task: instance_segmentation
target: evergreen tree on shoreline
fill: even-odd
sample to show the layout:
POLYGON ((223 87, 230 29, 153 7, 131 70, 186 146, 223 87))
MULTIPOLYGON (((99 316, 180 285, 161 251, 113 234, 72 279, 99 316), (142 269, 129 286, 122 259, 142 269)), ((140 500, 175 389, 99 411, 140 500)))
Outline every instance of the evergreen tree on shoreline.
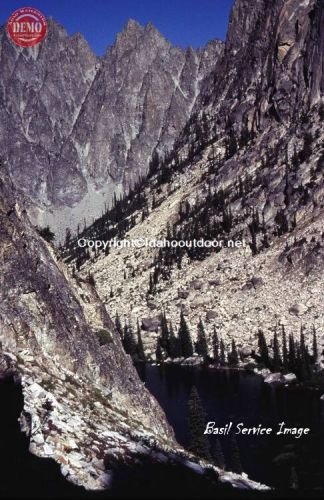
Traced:
POLYGON ((212 454, 213 460, 216 466, 224 470, 225 468, 225 459, 220 439, 216 436, 213 440, 214 445, 213 446, 212 454))
POLYGON ((231 347, 231 351, 228 356, 228 360, 229 364, 233 366, 237 366, 239 363, 239 358, 237 349, 236 345, 235 340, 236 339, 232 338, 231 347))
POLYGON ((314 364, 316 364, 318 360, 318 349, 317 338, 315 326, 313 324, 313 360, 314 364))
POLYGON ((223 339, 221 339, 220 344, 220 365, 225 367, 226 361, 225 347, 223 339))
POLYGON ((218 335, 215 325, 213 329, 212 342, 212 355, 215 363, 218 364, 219 364, 220 360, 219 352, 220 348, 218 335))
POLYGON ((161 325, 161 347, 165 350, 167 350, 169 342, 169 330, 167 321, 165 311, 162 312, 161 325))
POLYGON ((181 355, 181 350, 180 345, 179 338, 175 335, 172 323, 170 323, 169 327, 169 331, 168 350, 168 354, 171 359, 179 358, 181 355))
POLYGON ((231 434, 229 438, 230 460, 230 470, 236 473, 241 474, 242 474, 243 470, 242 464, 241 461, 240 452, 239 448, 235 434, 231 434))
POLYGON ((275 328, 273 342, 273 366, 275 371, 277 371, 281 369, 282 363, 281 357, 279 344, 277 332, 277 328, 275 328))
POLYGON ((181 311, 180 316, 180 323, 178 336, 180 343, 181 349, 181 353, 183 357, 191 357, 193 354, 193 346, 191 337, 187 323, 185 319, 183 311, 181 311))
POLYGON ((198 331, 197 340, 195 348, 198 355, 202 356, 204 359, 207 358, 208 354, 208 347, 207 342, 206 335, 203 323, 201 317, 198 324, 198 331))
POLYGON ((269 355, 268 348, 264 334, 262 330, 260 329, 258 332, 258 341, 259 349, 261 360, 265 365, 265 366, 269 366, 269 355))
POLYGON ((141 334, 141 330, 140 325, 138 319, 137 321, 137 357, 139 361, 146 361, 146 358, 143 343, 141 334))
POLYGON ((163 363, 164 361, 163 351, 162 348, 161 343, 161 339, 159 338, 157 343, 156 352, 156 359, 157 363, 163 363))
POLYGON ((206 416, 197 388, 193 386, 188 400, 189 418, 190 443, 189 450, 194 453, 199 457, 207 460, 211 460, 210 448, 208 438, 204 433, 206 425, 206 416))
POLYGON ((137 353, 137 345, 134 338, 133 331, 131 324, 126 322, 124 327, 123 344, 125 352, 128 354, 133 358, 135 358, 137 353))
POLYGON ((115 322, 115 326, 116 330, 119 334, 121 339, 123 339, 123 330, 122 326, 118 312, 116 313, 115 322))
POLYGON ((294 339, 292 334, 290 334, 289 337, 289 345, 288 358, 289 360, 288 365, 289 371, 294 372, 296 371, 296 347, 294 339))
POLYGON ((282 344, 283 366, 286 371, 288 368, 288 355, 287 342, 285 329, 283 324, 282 327, 282 344))

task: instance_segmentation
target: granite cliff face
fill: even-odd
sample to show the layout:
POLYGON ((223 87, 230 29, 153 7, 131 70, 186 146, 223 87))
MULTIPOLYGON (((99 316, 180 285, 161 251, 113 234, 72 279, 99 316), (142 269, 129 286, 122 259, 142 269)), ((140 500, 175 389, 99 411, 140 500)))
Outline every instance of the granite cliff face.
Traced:
POLYGON ((0 266, 1 270, 0 321, 1 377, 6 372, 16 373, 22 378, 25 400, 24 412, 21 417, 22 428, 31 436, 30 450, 40 456, 49 456, 65 466, 65 470, 75 482, 95 488, 104 486, 105 478, 103 459, 111 444, 109 440, 116 433, 138 433, 165 443, 173 444, 173 433, 166 421, 162 410, 140 381, 129 357, 124 353, 120 339, 105 309, 92 286, 85 281, 72 278, 63 264, 58 261, 52 248, 47 245, 32 227, 27 217, 22 195, 16 192, 2 164, 0 186, 0 266), (93 443, 92 433, 96 436, 97 442, 93 443))
POLYGON ((322 3, 315 0, 297 2, 293 0, 269 2, 258 0, 254 2, 251 9, 249 2, 241 1, 235 2, 231 16, 224 54, 205 83, 196 106, 198 111, 205 105, 216 118, 221 130, 232 127, 239 133, 245 128, 250 132, 262 132, 275 122, 288 126, 297 125, 301 118, 320 102, 323 95, 323 32, 321 28, 323 23, 322 3), (227 78, 219 77, 225 73, 227 78))
POLYGON ((75 229, 85 218, 89 220, 101 214, 105 204, 110 202, 114 191, 121 192, 146 173, 153 150, 164 152, 171 148, 177 136, 189 117, 199 92, 201 82, 213 67, 223 48, 223 43, 218 41, 211 42, 202 50, 184 50, 174 47, 151 25, 144 27, 131 19, 103 58, 96 58, 80 34, 68 37, 64 29, 53 21, 49 21, 49 35, 39 47, 23 50, 10 42, 3 27, 0 33, 0 56, 1 78, 0 110, 1 116, 0 144, 3 156, 8 159, 14 182, 24 190, 30 201, 29 214, 42 225, 49 224, 61 237, 68 225, 75 229))
MULTIPOLYGON (((178 327, 180 310, 184 312, 195 337, 199 316, 204 320, 210 347, 213 327, 218 329, 229 351, 233 339, 246 356, 257 348, 258 329, 264 330, 270 348, 275 329, 286 328, 287 333, 299 336, 302 327, 311 350, 313 327, 320 335, 322 353, 324 320, 321 304, 322 299, 324 182, 323 177, 324 59, 323 28, 324 5, 322 1, 311 0, 302 2, 295 0, 270 2, 259 0, 253 3, 237 0, 234 5, 224 52, 217 62, 215 69, 204 81, 191 117, 177 141, 177 145, 167 162, 161 161, 154 174, 141 188, 148 198, 147 206, 135 213, 136 223, 127 233, 128 238, 162 238, 169 232, 179 238, 208 238, 245 240, 245 247, 193 256, 185 252, 175 260, 170 253, 162 253, 152 248, 112 250, 106 256, 93 253, 81 271, 85 273, 90 268, 94 274, 99 292, 109 308, 141 320, 148 354, 155 356, 156 342, 161 332, 161 310, 178 327), (117 291, 112 298, 109 293, 111 285, 117 291), (155 287, 149 285, 154 278, 157 282, 155 287), (126 266, 127 281, 122 278, 126 266), (147 329, 148 318, 153 326, 147 329)), ((104 216, 84 234, 89 238, 106 238, 104 216)))

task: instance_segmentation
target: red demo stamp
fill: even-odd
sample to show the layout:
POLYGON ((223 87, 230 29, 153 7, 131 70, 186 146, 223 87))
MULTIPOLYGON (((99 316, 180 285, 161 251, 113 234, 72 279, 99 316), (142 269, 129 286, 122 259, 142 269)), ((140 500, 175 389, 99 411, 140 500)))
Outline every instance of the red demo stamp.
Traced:
POLYGON ((46 36, 48 28, 45 16, 37 9, 30 7, 23 7, 15 11, 10 17, 7 23, 7 32, 12 41, 19 46, 24 47, 32 47, 40 43, 46 36))

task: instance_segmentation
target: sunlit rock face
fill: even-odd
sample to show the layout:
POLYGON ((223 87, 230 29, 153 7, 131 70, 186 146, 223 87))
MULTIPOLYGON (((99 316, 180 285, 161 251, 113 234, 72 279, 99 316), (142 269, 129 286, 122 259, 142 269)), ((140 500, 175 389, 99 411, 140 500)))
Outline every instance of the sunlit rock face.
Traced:
POLYGON ((30 450, 37 455, 50 457, 62 464, 75 482, 96 488, 104 485, 104 473, 103 458, 117 432, 126 436, 120 441, 135 440, 137 433, 165 444, 174 444, 173 434, 160 407, 141 382, 129 356, 125 354, 119 337, 110 318, 92 286, 85 281, 74 279, 55 255, 53 249, 44 242, 31 225, 28 219, 21 194, 16 192, 2 164, 0 183, 0 266, 1 273, 0 310, 0 376, 15 372, 21 378, 24 396, 24 411, 21 417, 21 427, 30 437, 30 450), (98 443, 93 443, 95 435, 98 443))

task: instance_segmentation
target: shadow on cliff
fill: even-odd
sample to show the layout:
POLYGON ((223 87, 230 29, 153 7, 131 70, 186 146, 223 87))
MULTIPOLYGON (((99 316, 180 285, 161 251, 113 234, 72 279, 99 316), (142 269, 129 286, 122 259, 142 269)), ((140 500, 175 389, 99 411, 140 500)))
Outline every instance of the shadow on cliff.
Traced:
MULTIPOLYGON (((224 499, 283 498, 280 494, 270 493, 261 495, 260 492, 237 490, 219 483, 215 474, 199 475, 184 465, 162 464, 150 463, 149 458, 145 461, 142 457, 138 464, 132 465, 117 464, 114 470, 114 476, 109 490, 100 492, 90 492, 81 487, 73 485, 62 476, 59 465, 53 459, 39 458, 28 452, 29 442, 28 437, 21 433, 17 419, 23 407, 23 397, 21 387, 14 382, 13 377, 0 380, 0 498, 38 498, 49 499, 54 498, 115 499, 174 499, 224 499)), ((297 497, 287 492, 284 497, 297 497)))

